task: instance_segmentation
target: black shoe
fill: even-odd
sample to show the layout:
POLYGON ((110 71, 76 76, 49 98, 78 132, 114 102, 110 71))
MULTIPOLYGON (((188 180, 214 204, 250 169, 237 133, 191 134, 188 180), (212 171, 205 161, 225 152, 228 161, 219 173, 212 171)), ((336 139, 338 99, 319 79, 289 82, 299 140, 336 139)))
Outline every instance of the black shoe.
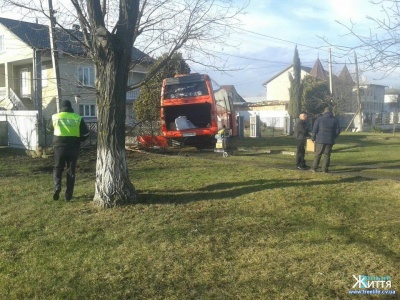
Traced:
POLYGON ((307 168, 301 166, 297 166, 297 169, 302 170, 307 170, 307 168))
POLYGON ((65 195, 65 201, 71 201, 72 197, 72 195, 65 195))
POLYGON ((53 200, 59 200, 59 195, 60 191, 55 191, 57 192, 54 192, 53 196, 53 200))

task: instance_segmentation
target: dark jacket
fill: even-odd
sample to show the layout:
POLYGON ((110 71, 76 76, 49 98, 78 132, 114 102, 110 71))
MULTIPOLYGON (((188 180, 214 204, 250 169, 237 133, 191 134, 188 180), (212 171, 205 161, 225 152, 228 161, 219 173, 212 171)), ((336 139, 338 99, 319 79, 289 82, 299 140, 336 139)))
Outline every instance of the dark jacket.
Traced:
POLYGON ((333 145, 335 143, 335 139, 339 136, 340 132, 341 132, 340 127, 338 120, 334 117, 332 113, 326 112, 315 121, 312 132, 312 140, 319 144, 329 144, 333 145))
POLYGON ((304 120, 298 120, 295 125, 294 132, 294 137, 298 140, 306 141, 307 137, 310 137, 309 128, 308 130, 307 122, 304 120))
MULTIPOLYGON (((80 143, 85 141, 89 135, 89 131, 87 126, 83 119, 83 117, 80 123, 80 137, 66 136, 53 136, 53 147, 66 147, 77 148, 77 150, 80 146, 80 143)), ((60 112, 67 112, 74 113, 74 109, 64 107, 60 109, 60 112)), ((54 131, 54 127, 52 121, 52 119, 50 119, 48 124, 48 128, 50 131, 54 131)))

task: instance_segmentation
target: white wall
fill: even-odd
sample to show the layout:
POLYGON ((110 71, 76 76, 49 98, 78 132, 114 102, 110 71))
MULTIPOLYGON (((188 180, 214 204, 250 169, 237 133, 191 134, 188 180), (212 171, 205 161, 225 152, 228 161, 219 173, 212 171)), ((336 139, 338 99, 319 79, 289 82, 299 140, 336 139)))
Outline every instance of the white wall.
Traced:
POLYGON ((243 116, 245 122, 246 121, 250 121, 250 116, 258 115, 260 117, 260 121, 264 123, 268 126, 272 126, 278 128, 284 128, 286 123, 286 119, 289 118, 287 111, 264 110, 263 110, 259 110, 255 111, 240 111, 238 112, 239 116, 243 116))
MULTIPOLYGON (((269 101, 289 101, 290 99, 289 90, 290 86, 289 73, 293 73, 293 67, 283 72, 282 73, 272 80, 266 85, 266 100, 269 101)), ((301 78, 305 78, 304 77, 309 74, 303 70, 301 70, 301 78)))
POLYGON ((395 94, 384 95, 384 110, 385 112, 389 112, 398 111, 399 109, 399 105, 397 101, 398 101, 399 95, 395 94))
POLYGON ((5 51, 0 53, 0 62, 1 64, 14 61, 22 60, 33 57, 33 50, 18 38, 11 33, 7 28, 0 24, 0 35, 4 35, 4 43, 5 51))
POLYGON ((36 151, 39 146, 39 140, 37 124, 37 111, 0 111, 0 120, 6 119, 8 124, 8 141, 9 147, 36 151))

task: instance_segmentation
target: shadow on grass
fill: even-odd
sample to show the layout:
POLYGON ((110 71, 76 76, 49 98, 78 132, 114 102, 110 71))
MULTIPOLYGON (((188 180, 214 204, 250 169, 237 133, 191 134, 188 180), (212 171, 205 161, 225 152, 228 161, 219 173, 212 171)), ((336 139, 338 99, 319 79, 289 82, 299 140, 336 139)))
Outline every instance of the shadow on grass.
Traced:
MULTIPOLYGON (((348 226, 338 226, 326 225, 328 230, 335 233, 339 236, 344 236, 347 240, 347 244, 355 244, 362 245, 364 249, 368 249, 367 253, 375 253, 378 255, 383 255, 392 260, 393 262, 400 261, 400 254, 398 251, 396 252, 389 248, 385 242, 383 241, 381 237, 375 237, 369 236, 358 231, 356 227, 353 228, 348 226)), ((392 232, 396 228, 388 226, 376 228, 381 231, 392 232)), ((374 229, 373 227, 370 228, 374 229)))
POLYGON ((343 147, 337 146, 332 149, 332 153, 347 152, 355 152, 354 150, 363 146, 360 145, 358 144, 355 145, 351 145, 343 147), (350 150, 352 151, 349 151, 350 150))
MULTIPOLYGON (((138 191, 138 202, 146 204, 171 204, 169 203, 183 204, 197 201, 218 200, 233 198, 265 190, 271 190, 277 188, 295 187, 298 186, 304 187, 306 185, 309 187, 323 185, 337 184, 338 180, 304 182, 297 179, 290 179, 288 180, 251 180, 244 182, 236 182, 212 184, 194 191, 178 191, 174 190, 168 191, 162 191, 155 193, 147 193, 143 191, 138 191)), ((343 181, 368 181, 374 179, 365 178, 358 176, 348 178, 343 181)))
POLYGON ((400 166, 400 165, 385 166, 385 164, 399 163, 399 160, 389 160, 387 161, 376 161, 362 162, 358 162, 354 164, 350 164, 349 166, 364 166, 367 168, 365 169, 378 168, 385 168, 383 169, 392 168, 399 168, 400 166), (367 166, 371 166, 372 167, 367 167, 367 166))
MULTIPOLYGON (((381 164, 388 164, 396 162, 396 163, 399 161, 387 161, 383 162, 368 162, 351 165, 345 166, 342 168, 338 169, 331 173, 339 174, 337 173, 354 173, 366 171, 376 171, 377 179, 379 176, 379 174, 386 170, 398 170, 400 169, 400 165, 399 164, 387 166, 381 164)), ((392 174, 393 179, 398 180, 400 173, 398 175, 394 174, 392 174)), ((331 165, 336 167, 340 167, 340 165, 331 165)), ((386 177, 390 177, 390 173, 389 175, 386 175, 386 177)))
MULTIPOLYGON (((322 203, 319 199, 300 203, 303 206, 313 206, 317 208, 321 214, 335 212, 340 212, 336 215, 342 216, 339 223, 330 222, 323 218, 317 218, 318 222, 312 225, 316 228, 322 228, 326 233, 326 242, 333 236, 345 237, 344 243, 349 244, 356 244, 361 246, 366 249, 368 254, 375 253, 378 255, 383 255, 393 260, 393 262, 400 260, 400 252, 394 250, 389 247, 380 233, 388 233, 395 234, 398 230, 397 224, 392 222, 387 224, 387 220, 384 214, 378 214, 369 218, 364 218, 368 212, 369 204, 366 204, 364 199, 353 200, 343 199, 338 199, 338 201, 327 201, 322 203)), ((358 177, 348 179, 356 181, 365 180, 365 178, 358 177)), ((376 211, 376 207, 370 206, 371 213, 376 211)), ((309 230, 314 230, 310 226, 309 230)), ((383 213, 386 210, 382 208, 383 213)), ((307 227, 307 224, 303 224, 307 227)))
POLYGON ((0 147, 0 157, 1 159, 5 158, 12 157, 20 156, 27 157, 26 151, 22 149, 18 149, 6 147, 0 147))

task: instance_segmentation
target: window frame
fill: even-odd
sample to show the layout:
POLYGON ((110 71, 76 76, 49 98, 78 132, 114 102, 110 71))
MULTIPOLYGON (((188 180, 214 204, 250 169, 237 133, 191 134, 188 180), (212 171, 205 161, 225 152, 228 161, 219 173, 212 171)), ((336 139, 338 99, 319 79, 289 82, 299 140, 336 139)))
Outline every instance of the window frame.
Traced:
POLYGON ((31 74, 29 68, 25 67, 23 68, 21 68, 19 72, 19 85, 20 93, 19 93, 22 98, 30 98, 31 96, 31 84, 30 79, 31 74))
POLYGON ((93 66, 82 65, 78 65, 80 66, 77 66, 77 80, 79 85, 87 87, 94 87, 95 77, 95 70, 93 66))
POLYGON ((94 104, 90 104, 80 103, 79 106, 79 115, 81 115, 83 117, 97 117, 97 112, 96 105, 94 104))
POLYGON ((42 88, 49 86, 48 85, 48 70, 46 66, 42 66, 41 73, 42 88))

